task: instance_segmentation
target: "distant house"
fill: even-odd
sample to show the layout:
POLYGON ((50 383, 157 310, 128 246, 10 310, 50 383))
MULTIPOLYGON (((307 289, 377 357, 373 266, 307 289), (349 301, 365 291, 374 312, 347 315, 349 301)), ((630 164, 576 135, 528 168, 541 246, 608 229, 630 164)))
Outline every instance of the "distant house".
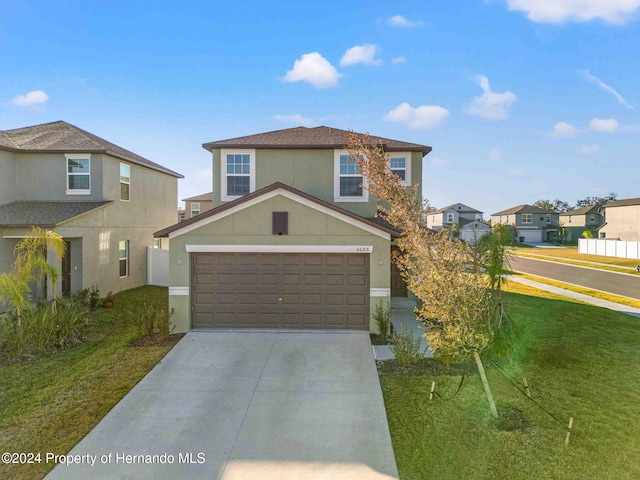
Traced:
POLYGON ((620 200, 607 204, 602 207, 604 214, 605 222, 598 230, 600 238, 617 239, 628 241, 640 241, 640 198, 632 198, 620 200))
POLYGON ((491 227, 486 223, 476 220, 467 223, 460 228, 459 232, 461 240, 468 242, 474 245, 485 235, 491 232, 491 227))
POLYGON ((185 202, 184 217, 179 220, 182 221, 193 217, 213 208, 213 192, 203 194, 185 199, 182 200, 185 202))
POLYGON ((553 210, 541 208, 525 204, 495 213, 491 215, 491 225, 506 224, 515 226, 517 231, 518 241, 535 243, 539 242, 556 240, 558 237, 559 214, 553 210))
POLYGON ((604 216, 601 212, 601 206, 594 205, 562 213, 559 216, 560 225, 566 234, 567 241, 575 241, 582 237, 583 231, 588 230, 594 232, 604 223, 604 216))
POLYGON ((427 227, 435 230, 450 229, 455 223, 461 228, 468 223, 475 221, 482 221, 482 216, 483 212, 472 208, 460 203, 456 203, 431 212, 427 216, 427 227))
POLYGON ((50 253, 48 259, 62 270, 58 291, 65 294, 96 285, 104 292, 128 289, 145 284, 147 280, 147 246, 168 246, 167 239, 154 239, 153 232, 174 223, 176 217, 177 181, 182 175, 63 121, 0 132, 0 273, 10 271, 14 262, 14 247, 34 226, 52 230, 62 236, 68 248, 63 259, 56 258, 50 253))

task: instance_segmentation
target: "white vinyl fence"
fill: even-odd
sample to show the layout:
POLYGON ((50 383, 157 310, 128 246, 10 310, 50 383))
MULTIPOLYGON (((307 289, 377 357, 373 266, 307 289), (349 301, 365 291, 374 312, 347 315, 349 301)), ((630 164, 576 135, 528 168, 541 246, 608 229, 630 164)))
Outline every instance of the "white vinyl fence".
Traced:
POLYGON ((147 282, 148 285, 164 286, 169 286, 169 250, 165 250, 151 247, 147 247, 148 251, 148 256, 147 269, 148 267, 147 282))
POLYGON ((640 242, 636 241, 625 241, 602 239, 579 239, 578 244, 578 253, 634 259, 640 259, 640 242))

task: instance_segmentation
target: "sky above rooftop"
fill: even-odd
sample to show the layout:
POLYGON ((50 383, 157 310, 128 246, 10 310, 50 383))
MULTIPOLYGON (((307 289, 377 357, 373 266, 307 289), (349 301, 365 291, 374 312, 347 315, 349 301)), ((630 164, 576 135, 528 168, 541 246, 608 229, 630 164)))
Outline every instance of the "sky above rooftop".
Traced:
POLYGON ((179 183, 180 199, 211 191, 211 158, 201 143, 296 126, 329 126, 433 146, 433 151, 424 158, 423 192, 435 207, 461 202, 488 214, 543 198, 569 201, 616 192, 621 199, 640 195, 640 0, 593 0, 345 1, 241 1, 192 2, 140 1, 80 2, 0 0, 0 131, 62 119, 185 175, 179 183))

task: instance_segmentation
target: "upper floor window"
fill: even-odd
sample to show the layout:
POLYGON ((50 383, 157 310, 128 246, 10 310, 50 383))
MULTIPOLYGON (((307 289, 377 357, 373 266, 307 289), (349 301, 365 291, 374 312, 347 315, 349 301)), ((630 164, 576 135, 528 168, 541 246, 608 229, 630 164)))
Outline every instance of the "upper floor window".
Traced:
POLYGON ((523 213, 522 216, 522 223, 532 223, 532 214, 528 213, 523 213))
POLYGON ((222 163, 221 172, 221 200, 231 200, 255 191, 255 150, 222 150, 221 163, 222 163))
POLYGON ((446 222, 449 223, 453 223, 455 219, 454 214, 455 213, 447 213, 447 217, 446 222))
POLYGON ((200 214, 200 203, 196 202, 192 202, 194 203, 191 203, 191 208, 190 210, 191 214, 191 218, 200 214))
POLYGON ((546 214, 546 223, 551 223, 551 214, 546 214))
POLYGON ((475 216, 475 220, 478 221, 482 221, 482 213, 476 213, 475 216))
POLYGON ((80 155, 74 154, 66 154, 67 180, 67 195, 87 195, 91 193, 90 190, 91 181, 90 176, 90 154, 84 154, 80 155))
POLYGON ((589 218, 590 223, 595 223, 595 216, 593 215, 592 214, 589 218))
POLYGON ((339 202, 364 202, 368 201, 368 192, 365 187, 365 180, 357 165, 346 151, 336 151, 334 159, 335 160, 334 169, 334 201, 339 202))
POLYGON ((120 199, 124 201, 130 201, 130 165, 125 164, 120 162, 120 199))

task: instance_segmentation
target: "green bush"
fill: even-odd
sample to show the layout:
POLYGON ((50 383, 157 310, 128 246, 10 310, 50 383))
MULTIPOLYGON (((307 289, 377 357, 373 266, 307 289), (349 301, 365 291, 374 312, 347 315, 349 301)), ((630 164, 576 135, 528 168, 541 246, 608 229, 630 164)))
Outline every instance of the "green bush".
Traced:
POLYGON ((89 306, 78 300, 68 299, 58 300, 58 305, 55 313, 56 329, 56 342, 58 346, 65 346, 72 345, 80 341, 80 327, 82 323, 87 317, 89 313, 89 306))
POLYGON ((28 333, 20 319, 15 313, 11 312, 3 318, 0 318, 0 351, 11 360, 18 358, 25 353, 28 347, 29 341, 28 333))
POLYGON ((376 305, 373 316, 378 330, 378 334, 385 339, 389 334, 391 311, 390 304, 389 300, 380 300, 376 305))
POLYGON ((424 355, 420 353, 421 339, 419 338, 415 338, 411 330, 410 330, 402 324, 400 330, 396 330, 392 335, 390 349, 394 355, 397 363, 401 366, 409 366, 417 362, 424 355))
POLYGON ((48 306, 41 304, 36 304, 28 307, 22 310, 21 319, 27 334, 28 350, 32 350, 40 353, 48 351, 55 342, 56 336, 56 314, 48 306))
POLYGON ((173 331, 175 326, 171 324, 168 313, 166 309, 145 303, 138 311, 132 313, 134 323, 138 330, 138 336, 140 340, 158 333, 162 341, 166 341, 169 336, 173 331))

